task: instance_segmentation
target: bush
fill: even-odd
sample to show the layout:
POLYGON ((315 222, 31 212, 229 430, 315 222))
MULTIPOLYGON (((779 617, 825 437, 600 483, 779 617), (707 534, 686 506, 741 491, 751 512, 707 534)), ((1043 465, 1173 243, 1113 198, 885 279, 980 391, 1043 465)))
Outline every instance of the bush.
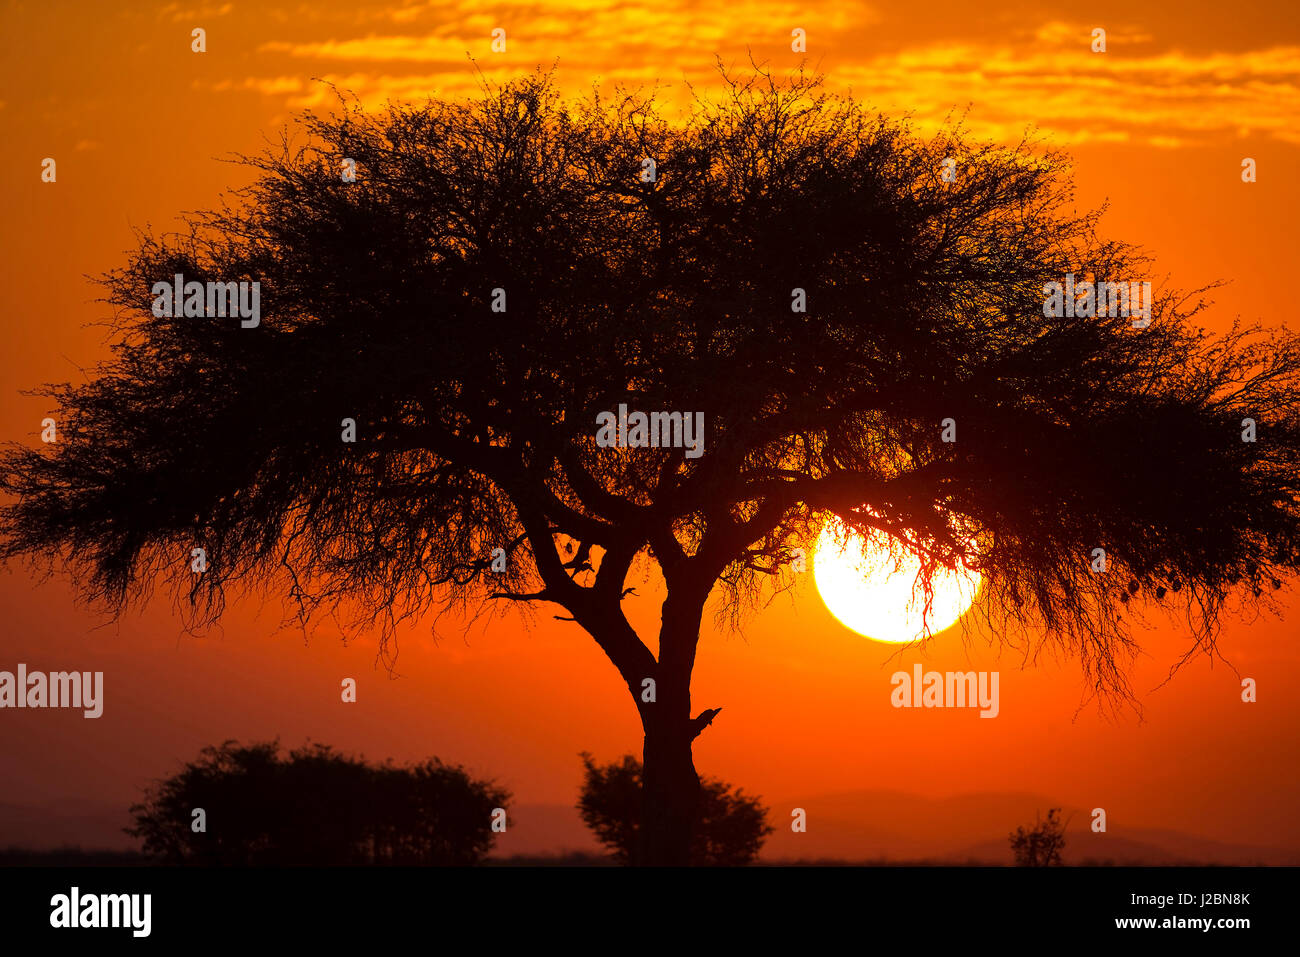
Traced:
MULTIPOLYGON (((753 863, 766 838, 774 830, 766 821, 766 810, 756 797, 744 795, 741 788, 732 792, 729 784, 715 779, 702 778, 699 813, 691 849, 691 864, 697 866, 737 866, 753 863)), ((620 864, 630 864, 635 853, 641 816, 641 762, 631 755, 603 766, 596 765, 591 755, 585 752, 581 755, 585 768, 585 780, 577 807, 585 823, 620 864)))
POLYGON ((147 791, 144 802, 130 808, 136 824, 126 832, 143 840, 143 852, 158 863, 228 866, 328 865, 468 865, 480 862, 495 842, 489 821, 494 808, 505 807, 510 795, 489 782, 473 780, 462 767, 445 765, 436 758, 412 766, 370 765, 320 744, 302 747, 282 758, 278 741, 244 746, 230 740, 219 747, 204 748, 199 758, 147 791), (205 811, 206 831, 193 831, 194 809, 205 811))
POLYGON ((1059 819, 1059 808, 1049 809, 1046 820, 1037 822, 1033 828, 1028 831, 1022 826, 1009 836, 1016 866, 1060 866, 1062 862, 1060 852, 1065 846, 1064 828, 1066 823, 1059 819))

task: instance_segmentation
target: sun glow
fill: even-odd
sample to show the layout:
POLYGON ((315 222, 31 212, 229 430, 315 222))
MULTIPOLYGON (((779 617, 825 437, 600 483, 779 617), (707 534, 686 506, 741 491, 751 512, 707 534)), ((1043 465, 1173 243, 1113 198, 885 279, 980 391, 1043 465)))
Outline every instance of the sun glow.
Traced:
POLYGON ((973 603, 981 582, 979 574, 962 566, 955 570, 940 569, 933 578, 933 600, 928 614, 924 614, 925 597, 916 580, 921 568, 919 558, 910 552, 891 554, 889 537, 882 533, 868 537, 852 532, 842 546, 836 536, 843 538, 843 526, 834 520, 826 525, 816 544, 813 559, 814 578, 820 596, 830 612, 848 628, 874 640, 889 643, 906 643, 924 637, 926 625, 933 635, 955 624, 973 603))

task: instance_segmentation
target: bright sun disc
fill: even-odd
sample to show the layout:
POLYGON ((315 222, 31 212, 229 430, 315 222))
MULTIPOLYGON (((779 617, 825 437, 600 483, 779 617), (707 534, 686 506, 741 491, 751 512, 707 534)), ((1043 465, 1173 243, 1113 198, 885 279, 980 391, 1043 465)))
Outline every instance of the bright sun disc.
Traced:
MULTIPOLYGON (((843 548, 835 539, 843 527, 834 521, 827 524, 817 542, 814 554, 814 577, 820 597, 833 615, 848 628, 878 642, 906 643, 923 637, 924 596, 919 588, 912 594, 921 565, 915 554, 904 554, 897 570, 884 536, 868 538, 852 532, 843 548)), ((980 584, 980 575, 962 566, 956 570, 940 569, 933 578, 933 604, 924 622, 933 635, 955 624, 975 600, 980 584)))

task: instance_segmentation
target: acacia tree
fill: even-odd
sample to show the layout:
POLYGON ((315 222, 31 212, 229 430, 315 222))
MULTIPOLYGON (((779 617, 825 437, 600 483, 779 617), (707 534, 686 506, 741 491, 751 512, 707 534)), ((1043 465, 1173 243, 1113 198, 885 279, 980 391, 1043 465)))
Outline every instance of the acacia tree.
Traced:
POLYGON ((119 610, 169 580, 199 622, 217 618, 231 585, 281 582, 302 616, 337 608, 382 631, 436 607, 542 602, 597 641, 627 686, 644 726, 641 863, 686 863, 700 792, 691 747, 717 710, 691 715, 691 675, 707 600, 733 619, 764 589, 793 582, 792 556, 832 517, 854 532, 881 533, 921 558, 920 595, 936 569, 964 562, 984 579, 977 618, 996 639, 1074 652, 1091 687, 1123 696, 1133 617, 1150 602, 1186 612, 1193 649, 1212 649, 1216 624, 1237 593, 1261 599, 1300 563, 1296 504, 1300 346, 1293 334, 1245 328, 1214 337, 1191 323, 1204 300, 1159 287, 1145 329, 1125 316, 1044 316, 1044 286, 1070 275, 1103 283, 1150 279, 1141 251, 1096 235, 1097 212, 1074 213, 1066 159, 1051 150, 972 144, 956 129, 923 138, 800 75, 781 83, 760 72, 672 121, 641 94, 563 102, 544 74, 485 91, 480 100, 392 106, 375 115, 345 100, 332 116, 305 115, 305 137, 250 160, 256 181, 181 235, 144 235, 125 265, 105 278, 118 334, 113 356, 86 385, 48 387, 63 431, 59 443, 10 451, 4 463, 3 556, 69 562, 88 596, 119 610), (262 321, 153 315, 155 282, 260 281, 262 321), (596 443, 597 417, 619 408, 704 415, 704 455, 673 447, 605 447, 596 443), (628 622, 622 606, 638 565, 666 583, 656 654, 628 622), (207 571, 192 572, 192 548, 206 549, 207 571), (1258 441, 1243 441, 1243 418, 1255 420, 1258 441))

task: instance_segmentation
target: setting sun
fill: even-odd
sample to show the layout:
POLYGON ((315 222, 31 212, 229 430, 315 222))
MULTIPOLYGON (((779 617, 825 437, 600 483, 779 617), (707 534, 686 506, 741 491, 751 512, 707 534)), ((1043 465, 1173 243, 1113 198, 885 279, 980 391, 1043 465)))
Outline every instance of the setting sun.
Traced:
POLYGON ((923 637, 927 624, 931 635, 953 626, 972 604, 980 586, 979 574, 966 570, 941 570, 934 576, 932 606, 925 612, 925 597, 916 580, 921 567, 919 559, 911 553, 893 554, 885 535, 868 538, 853 532, 842 545, 837 539, 843 536, 839 525, 828 522, 817 542, 814 557, 814 577, 820 597, 834 616, 845 626, 873 640, 888 643, 907 643, 923 637))

